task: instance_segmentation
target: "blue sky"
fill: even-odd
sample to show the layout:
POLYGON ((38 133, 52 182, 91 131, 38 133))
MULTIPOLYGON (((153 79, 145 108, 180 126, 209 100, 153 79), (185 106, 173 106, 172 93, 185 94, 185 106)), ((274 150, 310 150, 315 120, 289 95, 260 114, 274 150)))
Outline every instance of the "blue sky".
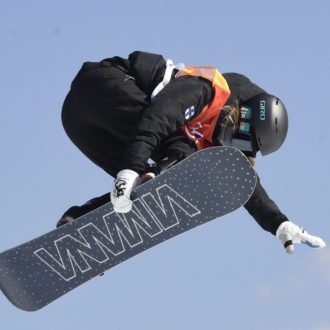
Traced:
MULTIPOLYGON (((328 0, 224 1, 158 1, 75 1, 29 1, 5 0, 0 3, 1 72, 0 77, 1 112, 0 129, 0 198, 1 202, 0 251, 6 250, 52 229, 60 215, 69 207, 110 190, 114 180, 83 156, 70 142, 61 126, 60 110, 71 81, 82 63, 116 55, 125 57, 134 50, 150 51, 189 65, 214 65, 224 72, 233 71, 245 74, 267 91, 280 97, 287 106, 290 121, 288 138, 279 152, 257 160, 257 170, 269 194, 289 218, 330 243, 328 188, 330 184, 329 128, 330 25, 329 21, 330 5, 328 0)), ((189 329, 300 330, 329 330, 330 248, 317 251, 299 245, 294 255, 288 256, 275 238, 260 229, 243 208, 220 220, 214 221, 158 246, 116 267, 104 276, 91 281, 38 312, 28 313, 15 309, 2 294, 0 300, 1 329, 54 329, 175 330, 189 329)))

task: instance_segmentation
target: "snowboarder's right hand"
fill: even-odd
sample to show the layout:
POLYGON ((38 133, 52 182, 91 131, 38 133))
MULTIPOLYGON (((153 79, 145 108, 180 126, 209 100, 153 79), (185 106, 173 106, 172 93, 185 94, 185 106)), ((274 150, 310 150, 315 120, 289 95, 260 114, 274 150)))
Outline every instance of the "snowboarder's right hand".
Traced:
POLYGON ((130 198, 131 193, 134 188, 140 183, 140 177, 138 173, 132 170, 126 169, 119 172, 115 181, 113 190, 110 194, 111 201, 115 212, 126 213, 130 211, 132 207, 133 203, 130 198))
POLYGON ((313 248, 322 248, 326 246, 326 243, 319 237, 308 234, 302 227, 300 227, 289 221, 286 221, 281 224, 277 230, 276 235, 279 240, 283 243, 285 249, 286 249, 287 253, 292 254, 294 251, 294 244, 301 244, 299 243, 305 244, 313 248))

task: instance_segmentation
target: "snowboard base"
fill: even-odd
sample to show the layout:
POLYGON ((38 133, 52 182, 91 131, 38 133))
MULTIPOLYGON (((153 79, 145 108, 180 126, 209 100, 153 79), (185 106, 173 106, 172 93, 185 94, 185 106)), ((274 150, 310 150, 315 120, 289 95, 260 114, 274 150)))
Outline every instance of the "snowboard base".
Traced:
POLYGON ((38 310, 94 277, 122 262, 162 242, 207 222, 223 216, 241 207, 250 197, 256 185, 256 174, 246 157, 237 149, 226 147, 213 147, 195 153, 155 178, 136 188, 132 194, 134 204, 130 213, 122 214, 114 212, 110 202, 87 214, 55 230, 0 254, 0 288, 9 300, 18 308, 28 311, 38 310))

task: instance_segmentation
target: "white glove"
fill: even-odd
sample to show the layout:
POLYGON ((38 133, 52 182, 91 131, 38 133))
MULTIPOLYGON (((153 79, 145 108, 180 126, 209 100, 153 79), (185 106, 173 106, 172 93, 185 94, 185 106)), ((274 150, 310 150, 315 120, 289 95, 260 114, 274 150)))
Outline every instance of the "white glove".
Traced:
POLYGON ((132 170, 126 169, 119 172, 115 181, 113 190, 110 194, 111 201, 115 212, 126 213, 130 211, 132 207, 133 203, 130 198, 131 193, 134 188, 140 183, 140 179, 139 174, 132 170))
POLYGON ((313 248, 322 248, 326 246, 326 243, 319 237, 308 234, 303 228, 298 226, 291 222, 286 221, 281 224, 277 230, 276 235, 278 239, 282 242, 288 254, 292 254, 294 252, 294 248, 293 244, 301 244, 299 243, 305 244, 313 248))

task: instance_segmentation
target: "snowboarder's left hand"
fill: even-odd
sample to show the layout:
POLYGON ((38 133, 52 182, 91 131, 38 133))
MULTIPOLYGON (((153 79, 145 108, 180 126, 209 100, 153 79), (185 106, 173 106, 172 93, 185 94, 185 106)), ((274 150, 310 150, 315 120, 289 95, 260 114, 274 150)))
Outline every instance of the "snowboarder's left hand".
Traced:
POLYGON ((289 221, 286 221, 281 224, 277 230, 276 235, 278 239, 282 242, 287 252, 291 255, 294 251, 294 244, 301 244, 299 243, 305 244, 313 248, 322 248, 326 246, 326 243, 319 237, 308 234, 302 227, 300 227, 289 221))
POLYGON ((113 190, 110 194, 112 204, 115 212, 126 213, 130 211, 133 203, 130 198, 131 193, 134 188, 140 183, 140 178, 139 174, 132 170, 126 169, 119 172, 115 181, 113 190))

